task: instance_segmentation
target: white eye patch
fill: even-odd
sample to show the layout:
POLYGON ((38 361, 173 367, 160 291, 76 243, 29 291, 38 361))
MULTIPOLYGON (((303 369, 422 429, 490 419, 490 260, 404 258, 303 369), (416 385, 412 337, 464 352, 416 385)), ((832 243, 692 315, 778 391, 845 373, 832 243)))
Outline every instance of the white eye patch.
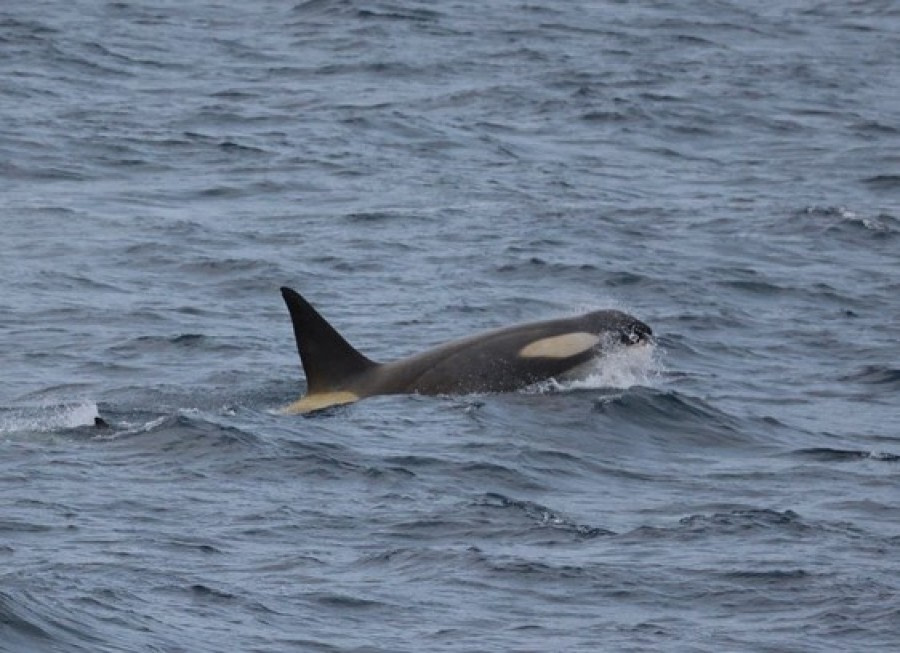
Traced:
POLYGON ((518 352, 518 356, 524 358, 566 358, 580 354, 592 348, 600 342, 600 336, 585 332, 574 332, 568 334, 540 339, 528 344, 518 352))

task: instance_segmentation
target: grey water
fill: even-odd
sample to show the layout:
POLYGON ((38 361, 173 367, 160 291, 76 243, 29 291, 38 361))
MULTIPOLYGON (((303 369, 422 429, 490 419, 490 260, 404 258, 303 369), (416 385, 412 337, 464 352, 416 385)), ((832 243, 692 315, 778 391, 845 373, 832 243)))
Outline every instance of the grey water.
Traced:
POLYGON ((475 2, 426 3, 411 0, 169 1, 9 0, 0 9, 0 650, 9 652, 240 651, 897 651, 900 647, 900 11, 893 1, 475 2), (512 393, 457 397, 382 396, 304 418, 277 413, 305 389, 280 285, 296 287, 366 355, 386 361, 485 329, 612 306, 651 324, 657 339, 649 353, 603 359, 586 379, 512 393))

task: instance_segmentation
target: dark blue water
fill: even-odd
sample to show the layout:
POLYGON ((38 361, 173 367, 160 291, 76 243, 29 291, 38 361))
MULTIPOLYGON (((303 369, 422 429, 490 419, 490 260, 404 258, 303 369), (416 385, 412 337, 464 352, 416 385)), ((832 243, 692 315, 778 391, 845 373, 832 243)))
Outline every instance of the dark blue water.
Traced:
POLYGON ((0 651, 896 651, 900 646, 900 14, 896 2, 460 2, 11 1, 0 11, 0 651), (587 380, 504 395, 376 398, 309 418, 278 415, 305 387, 279 285, 295 286, 370 357, 389 360, 486 328, 611 306, 650 323, 659 339, 653 352, 604 360, 587 380), (93 428, 99 413, 111 428, 93 428))

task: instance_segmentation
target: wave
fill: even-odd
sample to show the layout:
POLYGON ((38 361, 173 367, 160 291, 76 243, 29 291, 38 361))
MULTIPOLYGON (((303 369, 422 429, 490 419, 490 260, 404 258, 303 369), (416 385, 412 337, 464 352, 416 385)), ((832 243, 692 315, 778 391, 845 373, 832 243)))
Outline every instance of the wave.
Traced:
POLYGON ((4 589, 0 591, 0 635, 2 639, 0 646, 1 650, 34 652, 63 650, 72 651, 89 651, 106 650, 88 625, 81 622, 61 607, 42 602, 27 592, 4 589))
POLYGON ((172 335, 151 336, 147 335, 136 336, 122 342, 115 343, 109 347, 109 353, 118 359, 146 354, 153 354, 180 351, 196 351, 226 354, 245 350, 239 344, 226 336, 211 336, 199 333, 188 332, 172 335))
POLYGON ((751 508, 714 513, 710 515, 700 514, 687 516, 679 520, 677 530, 694 535, 701 534, 742 534, 752 531, 772 531, 791 532, 808 531, 811 527, 803 521, 797 513, 791 510, 779 511, 768 509, 755 509, 751 508))
POLYGON ((172 414, 139 413, 121 416, 113 414, 109 417, 109 427, 92 433, 94 440, 128 440, 139 438, 141 448, 155 450, 166 456, 176 453, 181 457, 186 451, 195 459, 205 454, 218 455, 234 449, 240 450, 257 448, 261 441, 261 437, 197 409, 181 409, 172 414))
POLYGON ((595 401, 595 410, 617 424, 646 428, 650 433, 663 434, 668 440, 674 431, 693 442, 700 444, 719 444, 744 440, 739 419, 723 411, 700 398, 672 390, 662 391, 650 388, 638 388, 627 393, 605 396, 595 401))
POLYGON ((602 528, 581 524, 562 514, 536 502, 513 499, 497 493, 487 493, 474 500, 472 505, 477 508, 483 507, 500 509, 508 513, 513 520, 524 519, 529 528, 548 529, 558 533, 565 533, 573 536, 577 539, 585 539, 607 535, 613 535, 613 532, 602 528))
POLYGON ((791 454, 801 457, 823 462, 844 462, 862 460, 870 460, 886 462, 900 462, 900 455, 885 452, 881 452, 858 450, 847 450, 822 447, 810 448, 794 450, 791 454))
POLYGON ((860 383, 882 386, 886 386, 891 389, 900 389, 900 368, 883 365, 869 365, 862 368, 857 372, 841 377, 840 380, 845 381, 852 381, 860 383))
POLYGON ((894 216, 884 213, 872 216, 863 215, 845 207, 830 207, 810 206, 796 213, 793 220, 788 224, 805 232, 813 230, 820 234, 832 234, 842 237, 850 238, 867 237, 878 239, 884 239, 893 238, 900 235, 900 220, 894 216))
POLYGON ((438 511, 408 519, 399 519, 383 532, 395 540, 407 542, 445 542, 462 538, 470 538, 477 532, 479 538, 544 544, 559 543, 573 543, 604 536, 615 535, 612 531, 578 522, 565 514, 533 501, 513 498, 496 492, 489 492, 473 496, 470 500, 445 507, 438 511))

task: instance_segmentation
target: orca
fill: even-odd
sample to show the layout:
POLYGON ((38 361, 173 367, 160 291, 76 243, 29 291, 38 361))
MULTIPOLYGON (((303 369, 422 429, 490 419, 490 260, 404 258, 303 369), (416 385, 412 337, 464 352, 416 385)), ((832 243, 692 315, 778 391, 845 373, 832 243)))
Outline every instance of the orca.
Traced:
POLYGON ((580 316, 529 323, 489 331, 443 344, 419 354, 391 362, 377 364, 355 349, 298 292, 283 286, 281 292, 291 317, 297 347, 307 382, 307 394, 281 410, 286 414, 301 414, 350 403, 370 396, 395 394, 456 395, 513 391, 553 378, 558 378, 599 356, 609 347, 647 343, 653 335, 650 327, 628 314, 615 310, 598 310, 580 316))

